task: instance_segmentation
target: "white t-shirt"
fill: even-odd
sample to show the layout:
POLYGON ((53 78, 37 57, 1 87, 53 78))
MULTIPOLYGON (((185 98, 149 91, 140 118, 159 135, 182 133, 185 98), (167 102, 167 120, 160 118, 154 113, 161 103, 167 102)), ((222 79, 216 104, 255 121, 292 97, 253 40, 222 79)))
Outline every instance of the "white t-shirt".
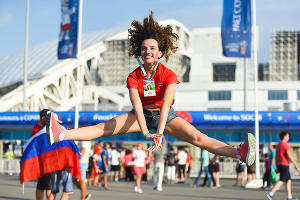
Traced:
POLYGON ((184 151, 180 151, 177 156, 178 158, 178 165, 185 165, 187 160, 187 153, 184 151))
POLYGON ((89 158, 91 149, 91 142, 89 141, 82 141, 81 144, 81 149, 84 148, 85 148, 85 151, 83 155, 81 155, 80 163, 87 163, 89 162, 89 158))
POLYGON ((139 167, 143 167, 145 166, 145 162, 146 154, 144 151, 145 150, 135 150, 133 153, 134 162, 134 166, 139 167))
POLYGON ((115 149, 111 151, 111 165, 119 165, 120 163, 119 164, 119 159, 121 155, 120 154, 117 150, 115 150, 115 149))

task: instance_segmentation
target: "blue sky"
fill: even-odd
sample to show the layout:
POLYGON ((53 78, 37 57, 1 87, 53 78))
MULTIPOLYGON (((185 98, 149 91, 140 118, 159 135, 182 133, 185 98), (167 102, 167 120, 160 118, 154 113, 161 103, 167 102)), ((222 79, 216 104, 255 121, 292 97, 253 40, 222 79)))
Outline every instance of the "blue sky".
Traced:
MULTIPOLYGON (((191 32, 193 28, 206 27, 218 27, 221 23, 223 0, 152 0, 148 1, 142 0, 112 0, 108 1, 96 0, 83 0, 83 22, 82 29, 83 33, 99 30, 120 27, 129 28, 130 24, 133 19, 141 20, 149 14, 150 10, 154 11, 156 20, 171 19, 176 19, 186 26, 191 32)), ((300 0, 256 0, 257 8, 257 24, 259 27, 259 62, 268 62, 269 52, 269 38, 271 31, 278 30, 300 30, 300 0)), ((0 59, 11 54, 24 49, 25 27, 25 16, 26 0, 0 0, 0 59)), ((29 47, 33 45, 52 40, 56 40, 58 37, 60 21, 60 0, 30 0, 29 47)))

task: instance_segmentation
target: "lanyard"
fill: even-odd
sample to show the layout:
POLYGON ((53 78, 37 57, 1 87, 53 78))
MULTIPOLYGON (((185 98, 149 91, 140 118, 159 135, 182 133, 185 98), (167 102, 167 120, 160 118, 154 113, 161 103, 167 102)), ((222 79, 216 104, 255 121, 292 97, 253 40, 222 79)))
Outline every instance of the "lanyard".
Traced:
MULTIPOLYGON (((151 79, 154 74, 159 63, 163 61, 164 59, 165 61, 165 57, 160 57, 162 58, 158 59, 156 63, 154 68, 153 69, 150 79, 151 79)), ((143 66, 143 65, 140 60, 138 56, 135 56, 136 59, 139 64, 139 66, 140 66, 144 76, 145 78, 147 75, 147 74, 143 66)))

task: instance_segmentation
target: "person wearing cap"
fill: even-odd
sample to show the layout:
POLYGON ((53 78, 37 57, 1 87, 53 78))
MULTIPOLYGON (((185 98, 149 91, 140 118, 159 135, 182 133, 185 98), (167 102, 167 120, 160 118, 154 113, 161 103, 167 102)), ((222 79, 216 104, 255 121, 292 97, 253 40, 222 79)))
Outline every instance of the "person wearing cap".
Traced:
POLYGON ((46 116, 49 111, 50 113, 50 110, 48 109, 43 109, 42 111, 41 109, 39 116, 40 114, 40 120, 37 122, 35 124, 31 132, 31 137, 33 136, 43 128, 46 124, 46 116))
MULTIPOLYGON (((51 192, 51 175, 52 174, 48 173, 38 179, 36 189, 36 199, 41 200, 45 199, 44 198, 44 191, 45 191, 47 199, 49 199, 51 192)), ((47 112, 51 111, 48 109, 44 109, 40 111, 40 118, 38 122, 36 122, 31 132, 31 137, 35 135, 37 133, 42 130, 46 123, 46 118, 47 112)))
POLYGON ((237 158, 251 166, 255 160, 255 147, 256 143, 255 138, 251 133, 247 134, 245 141, 240 147, 236 148, 208 136, 202 133, 187 121, 177 115, 172 107, 174 101, 176 86, 179 82, 175 73, 160 62, 165 58, 168 61, 169 56, 177 50, 177 42, 179 38, 170 25, 163 26, 153 19, 153 12, 143 20, 143 24, 133 19, 131 27, 128 31, 129 37, 129 56, 135 56, 139 62, 139 66, 133 71, 129 75, 127 79, 127 87, 129 91, 129 95, 133 108, 130 112, 124 113, 105 122, 96 125, 69 130, 60 129, 59 124, 56 123, 51 113, 47 116, 47 129, 48 133, 53 140, 49 141, 50 144, 64 140, 91 140, 100 137, 105 137, 134 132, 140 132, 146 140, 151 140, 155 143, 147 149, 149 151, 154 151, 162 147, 163 137, 164 132, 178 139, 205 149, 210 152, 219 155, 230 157, 237 158), (154 87, 150 91, 145 89, 149 84, 154 87), (139 57, 143 60, 143 64, 140 62, 139 57), (156 131, 151 135, 150 130, 156 131))

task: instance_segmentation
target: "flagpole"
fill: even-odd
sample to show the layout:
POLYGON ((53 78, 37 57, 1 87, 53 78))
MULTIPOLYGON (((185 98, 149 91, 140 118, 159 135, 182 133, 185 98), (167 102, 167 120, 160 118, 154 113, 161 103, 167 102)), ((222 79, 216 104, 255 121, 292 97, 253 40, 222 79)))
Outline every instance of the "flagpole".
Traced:
POLYGON ((27 73, 28 55, 28 44, 29 26, 29 0, 27 0, 26 4, 26 8, 25 31, 25 39, 24 56, 24 70, 23 74, 24 78, 23 87, 23 111, 27 111, 27 99, 26 95, 27 79, 27 73))
POLYGON ((81 61, 81 44, 82 26, 82 10, 83 0, 79 0, 78 24, 78 28, 77 47, 77 85, 75 110, 75 121, 74 128, 78 128, 79 122, 79 104, 81 100, 81 61))
POLYGON ((253 22, 253 52, 254 72, 254 86, 255 92, 254 90, 255 96, 255 128, 256 148, 256 153, 255 151, 256 159, 256 163, 255 167, 256 171, 256 176, 258 180, 260 177, 260 170, 259 165, 260 167, 259 160, 259 123, 258 104, 258 68, 257 49, 257 38, 256 19, 256 0, 252 0, 252 4, 253 22))

